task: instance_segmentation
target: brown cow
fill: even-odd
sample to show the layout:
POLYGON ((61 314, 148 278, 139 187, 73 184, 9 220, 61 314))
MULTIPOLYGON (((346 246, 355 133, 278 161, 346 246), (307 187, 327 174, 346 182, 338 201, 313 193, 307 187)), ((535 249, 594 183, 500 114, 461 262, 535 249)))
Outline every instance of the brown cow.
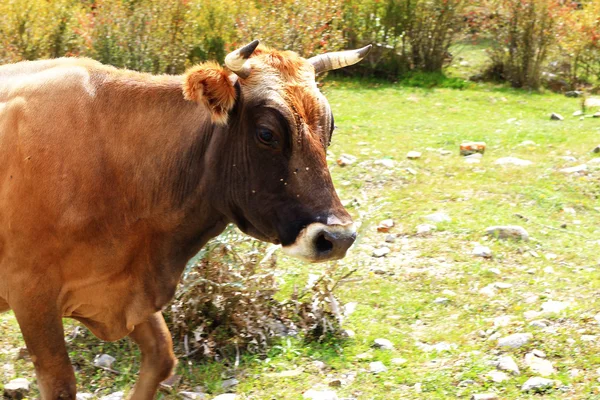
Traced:
POLYGON ((113 341, 128 335, 141 347, 143 363, 132 399, 153 399, 159 383, 169 376, 175 364, 170 336, 160 311, 172 297, 187 261, 232 221, 244 232, 264 241, 282 244, 287 253, 313 262, 342 258, 355 239, 354 225, 336 195, 324 156, 334 128, 330 107, 315 85, 315 74, 359 62, 370 48, 322 55, 306 60, 291 52, 282 52, 258 46, 256 41, 226 56, 226 69, 214 63, 203 63, 181 76, 157 76, 116 69, 88 59, 67 58, 0 66, 0 312, 13 309, 32 357, 43 399, 75 399, 75 379, 64 341, 62 316, 79 320, 101 339, 113 341))

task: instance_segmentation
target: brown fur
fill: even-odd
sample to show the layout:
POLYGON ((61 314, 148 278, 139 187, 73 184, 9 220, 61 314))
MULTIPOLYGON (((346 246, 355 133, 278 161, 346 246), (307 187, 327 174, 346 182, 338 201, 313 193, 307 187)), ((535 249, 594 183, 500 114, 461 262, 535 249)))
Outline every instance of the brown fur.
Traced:
POLYGON ((207 62, 189 69, 186 74, 183 90, 185 99, 205 104, 208 109, 211 110, 211 117, 213 122, 226 125, 228 113, 234 105, 236 96, 235 90, 229 76, 230 73, 216 63, 212 62, 207 62))

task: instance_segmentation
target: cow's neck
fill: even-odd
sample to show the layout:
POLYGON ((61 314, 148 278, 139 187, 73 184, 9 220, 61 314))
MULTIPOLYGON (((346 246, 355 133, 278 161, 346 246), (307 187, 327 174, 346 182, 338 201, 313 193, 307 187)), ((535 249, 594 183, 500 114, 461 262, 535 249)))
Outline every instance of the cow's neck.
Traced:
POLYGON ((126 215, 134 215, 146 225, 150 226, 165 237, 161 246, 171 247, 169 257, 177 259, 178 268, 210 239, 221 232, 227 224, 223 217, 212 208, 208 201, 210 192, 208 173, 211 167, 207 154, 215 128, 210 119, 208 111, 196 104, 183 99, 180 77, 168 77, 155 82, 117 81, 107 91, 113 98, 109 102, 111 110, 118 110, 117 115, 112 121, 113 126, 105 126, 108 135, 117 135, 113 139, 121 142, 119 148, 125 149, 123 154, 115 154, 120 163, 115 167, 124 171, 120 178, 120 188, 131 201, 127 206, 131 208, 126 215))

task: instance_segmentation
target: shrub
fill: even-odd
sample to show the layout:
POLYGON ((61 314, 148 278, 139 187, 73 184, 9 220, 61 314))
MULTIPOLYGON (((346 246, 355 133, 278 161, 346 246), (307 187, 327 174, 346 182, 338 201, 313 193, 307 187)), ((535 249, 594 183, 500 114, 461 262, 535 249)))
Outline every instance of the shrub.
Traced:
POLYGON ((494 44, 490 52, 492 64, 489 70, 497 77, 511 83, 513 87, 538 89, 541 83, 542 67, 547 58, 552 46, 556 43, 557 17, 563 7, 561 0, 501 0, 484 9, 489 15, 486 28, 489 35, 493 40, 494 44))

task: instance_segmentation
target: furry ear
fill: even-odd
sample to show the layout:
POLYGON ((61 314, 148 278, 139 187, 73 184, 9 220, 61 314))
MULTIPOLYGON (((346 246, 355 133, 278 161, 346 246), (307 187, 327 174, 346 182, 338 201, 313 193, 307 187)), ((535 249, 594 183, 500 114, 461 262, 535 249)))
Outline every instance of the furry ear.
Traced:
POLYGON ((207 106, 211 113, 211 118, 214 123, 221 124, 227 124, 228 112, 233 108, 236 98, 236 92, 233 83, 229 78, 229 72, 215 62, 207 62, 196 66, 186 71, 183 87, 184 98, 207 106))

